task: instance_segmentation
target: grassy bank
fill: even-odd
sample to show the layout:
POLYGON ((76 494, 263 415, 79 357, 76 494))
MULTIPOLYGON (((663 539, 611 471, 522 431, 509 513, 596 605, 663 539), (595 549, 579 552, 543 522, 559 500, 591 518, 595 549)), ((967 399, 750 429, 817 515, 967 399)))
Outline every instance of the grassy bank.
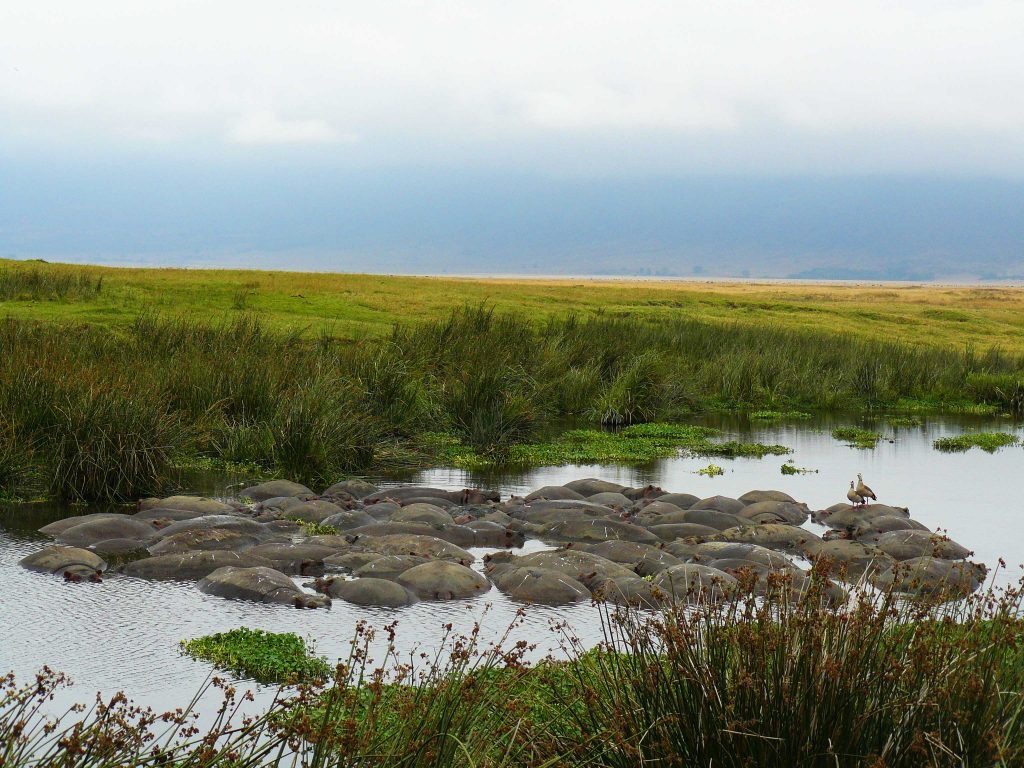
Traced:
POLYGON ((454 306, 488 303, 500 312, 512 312, 540 323, 568 315, 644 319, 656 321, 695 318, 723 325, 734 324, 850 334, 862 339, 884 339, 940 347, 985 349, 996 345, 1010 354, 1024 354, 1024 289, 959 286, 834 285, 557 279, 466 279, 226 270, 125 269, 0 260, 0 315, 22 319, 126 327, 141 315, 152 314, 219 322, 232 315, 257 313, 268 328, 313 336, 324 331, 343 338, 388 337, 394 324, 444 319, 454 306))
MULTIPOLYGON (((723 324, 680 316, 656 322, 634 318, 568 316, 543 322, 482 308, 455 310, 441 319, 394 326, 388 336, 354 341, 322 333, 311 337, 274 330, 249 313, 220 324, 146 315, 118 328, 6 319, 0 327, 0 489, 7 493, 44 492, 69 499, 128 499, 159 490, 175 462, 237 462, 318 485, 332 482, 341 474, 436 462, 455 441, 486 461, 501 463, 516 452, 547 461, 558 446, 538 440, 551 424, 566 420, 616 427, 645 422, 673 422, 708 409, 795 411, 890 407, 978 407, 1016 410, 1024 376, 1023 360, 996 350, 974 352, 767 326, 723 324)), ((591 456, 623 443, 597 434, 591 441, 591 456)), ((749 446, 702 450, 709 455, 743 454, 749 446)))
POLYGON ((981 595, 951 606, 901 604, 887 595, 859 594, 842 610, 828 609, 815 589, 794 602, 782 581, 772 583, 765 600, 675 609, 658 614, 606 613, 604 644, 587 651, 565 636, 568 660, 524 664, 527 645, 507 637, 496 648, 482 643, 476 630, 467 637, 448 636, 434 655, 401 657, 394 650, 394 626, 386 628, 384 664, 370 662, 373 632, 360 625, 349 657, 338 664, 335 684, 301 686, 285 691, 262 717, 231 717, 238 699, 234 688, 224 682, 225 700, 213 725, 194 731, 189 707, 162 719, 118 698, 93 710, 77 728, 69 720, 50 727, 35 709, 60 681, 45 675, 22 689, 9 679, 0 693, 0 755, 5 766, 52 765, 356 766, 598 766, 616 768, 639 765, 792 768, 817 767, 1018 766, 1024 758, 1024 632, 1019 590, 981 595))

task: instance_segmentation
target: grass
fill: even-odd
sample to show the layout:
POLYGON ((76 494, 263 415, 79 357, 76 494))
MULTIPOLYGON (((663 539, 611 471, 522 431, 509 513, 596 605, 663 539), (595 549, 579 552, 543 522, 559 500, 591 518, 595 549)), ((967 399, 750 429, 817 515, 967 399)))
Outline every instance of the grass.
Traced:
POLYGON ((906 343, 957 349, 999 347, 1012 355, 1024 354, 1024 291, 1013 288, 921 285, 906 286, 822 285, 741 282, 593 280, 589 279, 466 279, 230 270, 132 269, 0 260, 0 270, 8 274, 37 273, 52 280, 103 282, 97 296, 47 302, 7 301, 2 310, 14 318, 127 327, 138 317, 154 311, 182 318, 223 318, 228 315, 254 311, 275 331, 300 331, 312 337, 324 331, 349 339, 390 336, 392 325, 445 318, 454 305, 488 303, 500 312, 514 312, 544 322, 566 316, 568 307, 581 317, 599 316, 660 321, 688 317, 715 323, 849 334, 863 340, 890 339, 906 343))
POLYGON ((714 464, 709 464, 708 466, 696 470, 696 474, 712 477, 724 475, 725 471, 722 467, 714 464))
POLYGON ((808 419, 812 418, 812 414, 801 411, 787 411, 765 410, 754 411, 748 414, 748 419, 759 421, 774 421, 793 420, 808 419))
POLYGON ((974 432, 960 435, 936 439, 933 444, 936 449, 945 452, 962 452, 977 447, 991 454, 1000 448, 1020 443, 1019 436, 1003 432, 974 432))
POLYGON ((783 463, 780 468, 781 475, 785 475, 810 474, 819 472, 819 470, 800 467, 797 467, 793 461, 790 460, 783 463))
POLYGON ((8 676, 0 687, 0 753, 6 766, 74 764, 85 767, 123 765, 287 766, 487 766, 494 768, 561 765, 624 768, 639 765, 795 768, 841 765, 853 768, 980 765, 1010 768, 1024 761, 1024 628, 1019 587, 949 603, 907 603, 894 595, 854 591, 848 604, 830 608, 822 593, 824 572, 816 572, 810 589, 795 598, 784 577, 768 582, 764 597, 639 613, 603 610, 603 642, 590 649, 560 628, 566 659, 526 664, 527 643, 511 639, 524 614, 494 646, 481 644, 478 625, 467 637, 449 632, 433 654, 398 655, 393 624, 384 628, 383 650, 374 631, 361 624, 332 680, 283 692, 263 715, 238 716, 235 687, 223 682, 225 700, 210 724, 193 728, 194 703, 164 718, 134 707, 121 695, 87 713, 52 722, 39 709, 64 680, 48 671, 21 688, 8 676))
POLYGON ((855 427, 840 427, 832 430, 832 437, 837 440, 844 442, 858 448, 873 449, 881 438, 881 434, 877 432, 855 427))
POLYGON ((276 633, 242 627, 233 630, 192 639, 181 643, 182 651, 192 657, 212 663, 216 668, 242 675, 263 683, 294 683, 328 679, 333 671, 324 658, 315 655, 302 638, 293 633, 276 633))
POLYGON ((896 416, 887 418, 888 424, 894 428, 910 428, 922 426, 922 418, 915 416, 896 416))

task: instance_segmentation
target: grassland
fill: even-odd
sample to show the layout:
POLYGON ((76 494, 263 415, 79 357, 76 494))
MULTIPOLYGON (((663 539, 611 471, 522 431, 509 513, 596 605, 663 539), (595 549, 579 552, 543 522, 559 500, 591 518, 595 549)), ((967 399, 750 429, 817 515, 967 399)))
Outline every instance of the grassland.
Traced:
MULTIPOLYGON (((884 408, 902 411, 935 408, 1024 414, 1024 355, 1006 344, 992 298, 970 323, 955 322, 958 336, 941 344, 949 313, 904 323, 914 304, 886 299, 876 318, 848 329, 850 307, 829 313, 817 298, 818 325, 804 328, 802 316, 748 298, 745 311, 734 314, 736 286, 708 286, 707 290, 646 284, 585 286, 349 276, 131 270, 6 263, 0 271, 0 409, 0 494, 24 496, 45 493, 74 500, 125 499, 161 490, 172 466, 238 464, 319 485, 332 483, 339 475, 450 460, 455 445, 478 467, 517 462, 647 459, 680 445, 641 446, 639 441, 584 431, 585 440, 549 438, 552 424, 619 428, 641 423, 682 421, 704 410, 737 410, 787 418, 811 411, 884 408), (652 303, 651 296, 675 295, 682 304, 652 303), (973 346, 974 336, 993 346, 973 346), (902 338, 890 325, 909 329, 902 338)), ((704 442, 695 451, 708 456, 764 454, 759 447, 704 442)), ((996 291, 1013 306, 1021 294, 996 291)))
POLYGON ((582 318, 597 315, 657 320, 695 317, 705 321, 842 333, 869 339, 883 339, 944 347, 985 349, 996 346, 1011 354, 1024 353, 1024 288, 917 285, 834 285, 691 281, 446 278, 223 270, 129 269, 0 260, 0 314, 23 319, 125 326, 142 314, 152 313, 210 321, 245 313, 256 313, 268 328, 312 335, 324 331, 343 338, 387 336, 395 323, 444 318, 455 306, 484 304, 540 322, 573 313, 582 318), (103 287, 101 291, 71 290, 48 302, 29 276, 21 295, 3 288, 13 276, 41 274, 78 285, 103 287))

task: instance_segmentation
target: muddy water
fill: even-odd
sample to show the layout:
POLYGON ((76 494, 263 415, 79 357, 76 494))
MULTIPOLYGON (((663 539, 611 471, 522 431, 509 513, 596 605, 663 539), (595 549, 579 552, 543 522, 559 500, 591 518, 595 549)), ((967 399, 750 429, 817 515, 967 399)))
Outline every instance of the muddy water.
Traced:
MULTIPOLYGON (((26 572, 16 564, 26 554, 44 546, 46 539, 34 531, 45 523, 83 510, 42 505, 0 509, 0 673, 12 669, 23 679, 45 664, 71 674, 76 687, 55 704, 90 698, 94 692, 124 690, 139 702, 163 709, 184 704, 208 676, 210 666, 179 655, 179 640, 242 626, 299 633, 313 640, 317 651, 333 660, 346 655, 357 624, 363 620, 378 628, 397 620, 400 651, 406 655, 416 648, 433 650, 442 640, 446 623, 465 633, 480 621, 484 639, 496 639, 516 620, 519 607, 494 590, 469 602, 423 603, 397 610, 358 608, 337 600, 330 610, 305 611, 225 600, 201 594, 192 583, 147 582, 114 575, 97 584, 67 585, 54 577, 26 572)), ((441 468, 399 479, 452 488, 483 484, 498 488, 504 497, 581 477, 596 476, 631 485, 653 483, 672 491, 735 496, 752 489, 777 488, 818 509, 843 500, 850 480, 860 471, 883 502, 910 507, 911 515, 933 529, 945 529, 955 539, 975 551, 975 559, 993 566, 1002 558, 1010 565, 994 577, 999 584, 1017 580, 1024 558, 1024 506, 1019 489, 1024 472, 1024 448, 1010 447, 991 455, 976 449, 962 454, 942 454, 932 448, 933 439, 971 429, 1019 430, 1013 423, 973 419, 928 419, 922 427, 891 429, 884 421, 856 423, 881 430, 888 438, 873 450, 851 449, 829 436, 832 425, 854 423, 854 419, 837 419, 759 427, 740 420, 713 422, 738 439, 780 443, 794 448, 792 456, 714 461, 726 471, 716 478, 695 474, 709 460, 673 457, 644 466, 570 466, 482 476, 441 468), (779 468, 787 458, 810 474, 782 475, 779 468)), ((560 635, 551 628, 563 621, 587 644, 601 637, 597 613, 589 604, 557 608, 529 607, 513 634, 537 644, 536 656, 558 652, 560 635)), ((206 494, 230 495, 246 478, 207 477, 191 479, 191 489, 206 494)), ((528 549, 543 548, 536 541, 528 549)))

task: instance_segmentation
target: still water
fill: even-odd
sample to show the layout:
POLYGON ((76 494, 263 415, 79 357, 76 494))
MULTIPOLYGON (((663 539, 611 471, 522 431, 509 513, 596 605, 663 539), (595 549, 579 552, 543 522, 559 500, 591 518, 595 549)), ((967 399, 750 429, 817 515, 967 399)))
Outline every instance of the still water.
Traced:
MULTIPOLYGON (((54 577, 23 570, 17 560, 48 543, 36 530, 53 519, 83 512, 42 505, 0 508, 0 673, 13 670, 23 681, 45 664, 70 674, 76 685, 53 706, 123 689, 138 702, 163 710, 184 704, 209 676, 210 666, 179 654, 179 640, 242 626, 298 633, 314 641, 316 651, 332 660, 346 655, 358 621, 380 628, 397 620, 398 646, 406 656, 415 649, 435 650, 448 623, 465 633, 480 621, 485 640, 498 639, 515 619, 519 607, 494 590, 469 602, 423 603, 400 609, 359 608, 337 600, 330 610, 299 611, 292 608, 230 601, 201 594, 193 583, 151 582, 111 575, 100 584, 66 584, 54 577)), ((1009 566, 995 575, 996 584, 1007 584, 1019 579, 1024 558, 1024 503, 1019 489, 1024 471, 1024 448, 1010 446, 990 455, 977 449, 964 453, 944 454, 932 449, 933 439, 976 429, 1021 432, 1011 421, 934 417, 919 427, 893 429, 883 420, 874 423, 841 418, 765 426, 740 421, 711 421, 738 439, 784 444, 794 449, 792 456, 713 461, 726 471, 719 477, 695 474, 709 460, 686 457, 667 459, 644 466, 571 466, 542 468, 522 473, 477 476, 458 470, 436 469, 401 478, 378 478, 382 482, 411 482, 454 488, 480 484, 499 489, 503 497, 582 477, 597 476, 632 486, 653 483, 670 491, 737 496, 751 489, 780 489, 816 509, 844 501, 849 482, 861 471, 882 502, 909 507, 912 516, 932 529, 941 529, 976 553, 974 559, 994 567, 1002 557, 1009 566), (854 449, 830 437, 831 426, 855 423, 880 430, 886 437, 874 450, 854 449), (784 476, 779 469, 787 458, 811 473, 784 476)), ((529 607, 512 635, 538 645, 533 657, 559 652, 560 635, 552 626, 563 621, 588 645, 601 639, 597 610, 586 604, 559 608, 529 607)), ((246 478, 194 478, 189 489, 208 495, 231 495, 246 478)), ((267 701, 273 692, 257 688, 260 701, 267 701)), ((527 549, 544 548, 539 542, 529 542, 527 549)), ((473 550, 479 559, 489 550, 473 550)))

